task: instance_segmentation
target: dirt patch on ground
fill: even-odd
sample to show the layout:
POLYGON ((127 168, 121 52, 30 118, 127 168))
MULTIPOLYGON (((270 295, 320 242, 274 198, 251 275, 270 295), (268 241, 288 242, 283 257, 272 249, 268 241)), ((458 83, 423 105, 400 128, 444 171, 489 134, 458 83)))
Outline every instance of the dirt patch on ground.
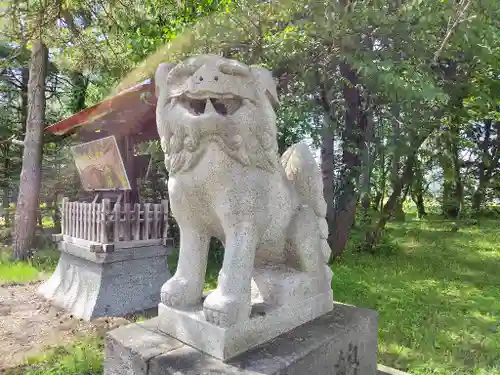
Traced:
POLYGON ((80 334, 91 334, 112 329, 118 326, 129 323, 129 319, 121 318, 99 318, 89 323, 76 318, 60 309, 53 307, 45 300, 36 295, 36 289, 40 283, 0 285, 0 370, 20 365, 29 357, 40 353, 49 346, 73 342, 80 334))

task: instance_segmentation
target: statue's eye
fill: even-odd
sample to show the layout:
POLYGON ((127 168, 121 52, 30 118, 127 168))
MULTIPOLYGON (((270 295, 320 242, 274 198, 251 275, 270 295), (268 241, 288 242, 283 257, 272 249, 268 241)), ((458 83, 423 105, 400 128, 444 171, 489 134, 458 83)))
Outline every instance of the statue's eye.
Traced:
POLYGON ((174 85, 183 83, 185 81, 195 73, 197 69, 198 68, 192 65, 183 64, 181 63, 172 70, 169 75, 168 78, 169 83, 174 85))
POLYGON ((250 69, 246 66, 242 64, 232 61, 223 61, 217 65, 218 70, 224 74, 228 75, 237 76, 249 77, 251 74, 250 69))

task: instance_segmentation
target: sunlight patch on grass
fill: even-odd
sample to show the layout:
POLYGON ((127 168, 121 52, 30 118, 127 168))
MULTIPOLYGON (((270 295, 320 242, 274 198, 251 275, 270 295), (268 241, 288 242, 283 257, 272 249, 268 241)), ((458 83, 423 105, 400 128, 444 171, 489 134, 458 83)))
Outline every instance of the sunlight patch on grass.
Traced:
POLYGON ((59 252, 53 249, 45 249, 36 252, 32 259, 23 262, 13 261, 10 258, 11 253, 9 249, 0 250, 0 284, 9 283, 24 283, 38 280, 44 276, 53 272, 56 266, 59 255, 59 252))
POLYGON ((6 283, 17 282, 21 283, 33 281, 38 279, 40 274, 39 270, 38 270, 30 264, 18 262, 18 263, 10 263, 0 263, 0 284, 6 283))
POLYGON ((67 375, 88 374, 97 375, 103 373, 103 338, 99 336, 90 336, 86 340, 69 345, 61 345, 51 349, 40 355, 28 359, 27 364, 22 370, 24 375, 67 375))

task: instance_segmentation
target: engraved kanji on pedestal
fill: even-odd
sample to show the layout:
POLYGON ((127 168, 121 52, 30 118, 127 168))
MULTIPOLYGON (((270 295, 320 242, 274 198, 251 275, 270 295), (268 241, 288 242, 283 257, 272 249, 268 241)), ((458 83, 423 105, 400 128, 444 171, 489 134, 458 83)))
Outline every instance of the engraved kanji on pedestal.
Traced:
POLYGON ((336 371, 336 375, 359 375, 358 372, 359 363, 358 356, 358 349, 357 345, 353 345, 352 343, 349 343, 347 355, 341 349, 339 356, 338 362, 335 366, 336 371))

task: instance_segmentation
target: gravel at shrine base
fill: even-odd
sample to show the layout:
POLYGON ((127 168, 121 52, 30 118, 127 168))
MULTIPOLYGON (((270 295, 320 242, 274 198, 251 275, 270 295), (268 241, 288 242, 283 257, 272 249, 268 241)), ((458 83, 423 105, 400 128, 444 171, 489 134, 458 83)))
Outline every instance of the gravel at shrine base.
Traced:
POLYGON ((0 285, 0 370, 20 365, 29 357, 39 354, 51 346, 73 342, 78 336, 92 334, 104 330, 111 329, 130 322, 123 318, 100 318, 88 323, 76 318, 57 308, 53 307, 45 300, 35 295, 40 282, 24 284, 8 284, 0 285))

